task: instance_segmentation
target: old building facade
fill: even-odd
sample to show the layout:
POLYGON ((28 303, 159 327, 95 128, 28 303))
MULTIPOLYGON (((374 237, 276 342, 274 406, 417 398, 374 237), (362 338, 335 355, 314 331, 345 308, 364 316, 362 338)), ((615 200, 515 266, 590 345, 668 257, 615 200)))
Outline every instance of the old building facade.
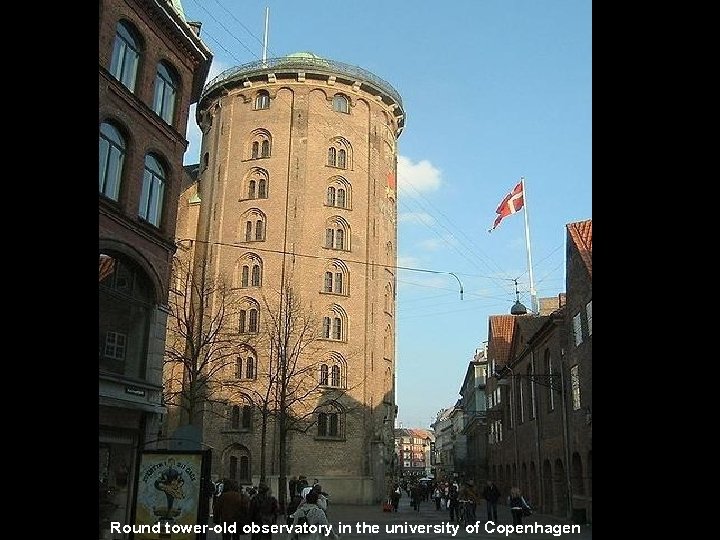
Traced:
POLYGON ((404 482, 430 477, 432 464, 432 453, 435 446, 435 434, 430 430, 419 428, 395 428, 394 433, 398 464, 398 479, 404 482))
MULTIPOLYGON (((184 257, 194 259, 194 278, 225 284, 237 309, 227 312, 224 331, 238 346, 232 365, 217 372, 225 383, 204 410, 200 421, 203 442, 213 447, 213 475, 256 484, 262 475, 282 497, 288 477, 302 475, 319 480, 336 502, 367 503, 384 499, 393 476, 395 404, 395 311, 397 243, 396 194, 397 140, 405 124, 401 98, 389 84, 363 69, 303 53, 229 69, 207 85, 197 108, 197 119, 204 135, 196 180, 180 197, 177 237, 184 257), (295 393, 282 399, 272 377, 284 360, 294 360, 287 390, 295 393), (272 394, 286 402, 262 409, 272 383, 272 394), (280 410, 286 410, 292 429, 282 420, 280 410), (302 319, 304 331, 302 340, 297 334, 302 319), (281 340, 278 325, 289 333, 281 340), (306 394, 298 398, 296 383, 306 394)), ((220 313, 224 300, 217 294, 208 294, 204 301, 209 313, 220 313)), ((181 423, 179 415, 168 427, 181 423)))
POLYGON ((569 413, 568 420, 570 436, 568 453, 570 472, 573 516, 576 521, 588 520, 592 522, 592 219, 567 224, 566 257, 566 279, 567 307, 566 332, 569 337, 564 359, 568 373, 569 413))
POLYGON ((199 37, 199 24, 186 21, 179 0, 101 0, 99 8, 99 225, 100 272, 99 277, 99 422, 100 538, 107 538, 109 520, 129 523, 138 453, 157 438, 162 414, 162 367, 170 268, 175 246, 176 201, 179 195, 189 106, 198 100, 213 55, 199 37))
POLYGON ((472 480, 479 486, 484 484, 488 477, 487 468, 487 418, 486 413, 487 401, 486 396, 487 366, 487 351, 484 347, 476 350, 473 360, 469 362, 460 392, 461 398, 461 406, 464 414, 463 429, 467 446, 467 461, 463 472, 465 479, 472 480))

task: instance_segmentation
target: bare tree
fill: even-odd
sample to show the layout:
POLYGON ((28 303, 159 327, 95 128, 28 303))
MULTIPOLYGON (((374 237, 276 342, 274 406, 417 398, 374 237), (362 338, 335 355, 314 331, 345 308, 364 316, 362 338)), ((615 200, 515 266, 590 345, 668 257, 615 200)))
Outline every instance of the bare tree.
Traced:
POLYGON ((253 390, 246 391, 261 413, 260 482, 265 481, 267 471, 268 443, 268 429, 272 420, 276 425, 278 437, 279 500, 284 509, 286 499, 288 433, 292 431, 305 432, 315 424, 316 407, 309 405, 318 401, 339 401, 348 389, 331 387, 318 378, 321 362, 319 353, 325 349, 324 343, 320 342, 319 322, 309 306, 304 306, 298 294, 290 286, 286 286, 278 293, 279 301, 272 302, 267 297, 263 297, 267 322, 261 346, 266 348, 265 361, 253 390))
POLYGON ((228 283, 221 279, 215 280, 207 276, 207 259, 196 262, 175 256, 173 267, 174 288, 170 290, 166 346, 164 363, 165 377, 164 397, 166 405, 180 412, 178 424, 199 425, 207 403, 225 403, 228 393, 235 384, 240 392, 241 386, 225 376, 229 366, 234 366, 237 353, 247 342, 240 339, 233 326, 239 307, 239 302, 228 283))

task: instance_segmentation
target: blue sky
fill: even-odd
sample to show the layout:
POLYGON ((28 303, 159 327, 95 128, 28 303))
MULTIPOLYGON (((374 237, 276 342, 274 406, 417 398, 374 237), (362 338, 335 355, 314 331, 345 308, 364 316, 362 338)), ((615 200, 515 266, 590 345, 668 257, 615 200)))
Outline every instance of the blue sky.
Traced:
MULTIPOLYGON (((356 4, 322 0, 182 0, 187 19, 202 21, 201 36, 215 54, 210 78, 228 68, 261 58, 265 8, 270 10, 268 58, 303 51, 364 68, 392 84, 402 97, 407 122, 398 142, 398 265, 440 272, 399 271, 397 315, 397 387, 398 419, 404 427, 428 427, 439 410, 455 403, 469 360, 487 338, 488 315, 508 313, 515 299, 513 279, 517 277, 522 303, 530 306, 523 212, 507 218, 489 235, 497 206, 523 175, 525 179, 535 285, 540 298, 564 292, 565 224, 592 218, 592 2, 588 0, 461 0, 448 4, 427 0, 366 0, 356 4), (461 301, 458 282, 448 272, 454 273, 462 283, 465 296, 461 301)), ((192 108, 185 163, 199 162, 199 135, 192 108)))

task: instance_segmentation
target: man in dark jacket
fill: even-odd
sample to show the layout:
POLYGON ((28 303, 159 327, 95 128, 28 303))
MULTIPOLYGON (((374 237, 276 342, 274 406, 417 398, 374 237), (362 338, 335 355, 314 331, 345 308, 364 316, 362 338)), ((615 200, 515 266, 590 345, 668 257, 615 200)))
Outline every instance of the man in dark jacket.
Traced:
POLYGON ((483 497, 485 498, 487 506, 487 516, 488 521, 492 521, 497 524, 497 502, 500 497, 500 493, 498 488, 491 480, 487 480, 486 485, 483 490, 483 497))

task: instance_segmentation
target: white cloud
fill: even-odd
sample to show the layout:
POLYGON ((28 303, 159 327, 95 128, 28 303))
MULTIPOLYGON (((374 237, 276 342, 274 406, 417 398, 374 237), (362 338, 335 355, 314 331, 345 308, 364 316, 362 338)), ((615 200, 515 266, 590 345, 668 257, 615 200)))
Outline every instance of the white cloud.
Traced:
POLYGON ((441 186, 441 172, 436 168, 427 160, 422 160, 417 163, 413 163, 409 158, 399 155, 397 160, 398 180, 398 189, 403 190, 405 196, 415 196, 418 192, 429 191, 435 191, 441 186))
POLYGON ((397 262, 397 266, 405 267, 409 268, 413 267, 417 267, 419 265, 419 261, 416 257, 410 256, 398 255, 397 262))
POLYGON ((405 212, 399 214, 399 220, 400 222, 416 224, 425 224, 429 226, 436 224, 435 218, 429 214, 424 212, 405 212))

